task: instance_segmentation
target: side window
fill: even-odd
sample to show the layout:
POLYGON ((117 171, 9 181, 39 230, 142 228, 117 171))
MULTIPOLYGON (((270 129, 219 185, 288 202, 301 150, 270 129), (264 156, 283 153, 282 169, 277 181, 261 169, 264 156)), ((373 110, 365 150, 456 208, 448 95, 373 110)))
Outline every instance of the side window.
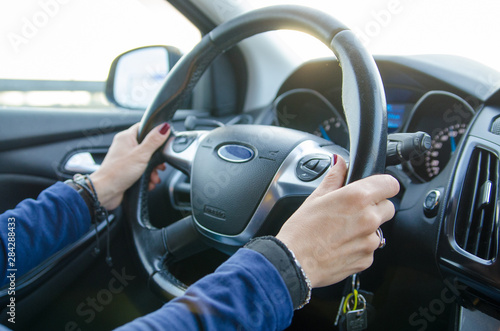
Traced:
POLYGON ((114 0, 110 1, 88 0, 24 0, 0 2, 0 33, 4 37, 0 39, 0 107, 52 107, 75 108, 97 108, 114 107, 105 97, 105 83, 111 64, 116 56, 131 49, 149 45, 167 45, 176 47, 184 53, 190 50, 201 38, 201 34, 195 26, 165 0, 114 0))

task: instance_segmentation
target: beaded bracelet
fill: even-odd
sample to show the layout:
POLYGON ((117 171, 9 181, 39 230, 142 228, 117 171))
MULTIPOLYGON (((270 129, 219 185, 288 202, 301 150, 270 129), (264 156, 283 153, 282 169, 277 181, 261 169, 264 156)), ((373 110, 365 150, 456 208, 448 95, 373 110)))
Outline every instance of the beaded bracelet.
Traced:
POLYGON ((106 262, 110 267, 112 264, 112 259, 110 255, 110 236, 109 215, 107 210, 100 204, 94 184, 88 175, 75 174, 72 178, 64 182, 77 190, 77 191, 84 200, 92 217, 93 224, 95 222, 96 246, 94 249, 96 256, 100 252, 98 224, 105 220, 106 223, 106 232, 107 236, 106 241, 106 262))

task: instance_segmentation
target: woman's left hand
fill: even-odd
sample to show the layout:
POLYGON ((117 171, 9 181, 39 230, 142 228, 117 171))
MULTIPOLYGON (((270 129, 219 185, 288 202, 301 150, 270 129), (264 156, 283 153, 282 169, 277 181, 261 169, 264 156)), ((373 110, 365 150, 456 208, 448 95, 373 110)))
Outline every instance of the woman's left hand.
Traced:
MULTIPOLYGON (((140 145, 137 141, 139 123, 137 123, 130 128, 115 135, 109 150, 100 168, 89 176, 92 181, 102 206, 109 210, 115 209, 120 205, 125 191, 136 182, 145 171, 153 153, 161 146, 165 143, 170 133, 170 127, 168 123, 164 123, 151 130, 140 145)), ((159 170, 165 170, 165 165, 163 164, 156 167, 151 175, 149 186, 150 190, 160 183, 159 170)))

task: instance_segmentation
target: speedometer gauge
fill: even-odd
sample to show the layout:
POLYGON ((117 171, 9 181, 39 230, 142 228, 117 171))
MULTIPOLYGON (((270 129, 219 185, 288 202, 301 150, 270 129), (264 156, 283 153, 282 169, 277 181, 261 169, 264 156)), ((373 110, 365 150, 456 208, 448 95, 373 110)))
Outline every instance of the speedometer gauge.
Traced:
POLYGON ((331 137, 335 135, 334 131, 337 130, 344 130, 345 132, 345 126, 343 120, 337 117, 332 117, 330 118, 325 120, 320 123, 318 127, 313 133, 315 135, 323 138, 327 140, 332 141, 331 137))
POLYGON ((424 170, 426 175, 418 174, 422 177, 431 179, 439 174, 457 148, 457 145, 463 135, 466 131, 466 123, 461 123, 446 128, 436 133, 433 138, 431 148, 428 152, 425 153, 425 167, 419 169, 420 171, 424 170))
POLYGON ((460 142, 465 134, 468 126, 474 115, 474 110, 467 102, 458 96, 448 92, 440 91, 432 91, 425 94, 414 107, 405 131, 410 132, 424 131, 431 135, 432 141, 430 150, 422 156, 412 159, 405 167, 421 181, 430 181, 441 173, 449 163, 460 144, 460 142))
POLYGON ((302 88, 298 88, 286 92, 277 97, 273 104, 276 121, 280 126, 291 128, 314 134, 345 148, 349 149, 349 135, 347 125, 342 115, 328 99, 318 92, 310 89, 302 88))

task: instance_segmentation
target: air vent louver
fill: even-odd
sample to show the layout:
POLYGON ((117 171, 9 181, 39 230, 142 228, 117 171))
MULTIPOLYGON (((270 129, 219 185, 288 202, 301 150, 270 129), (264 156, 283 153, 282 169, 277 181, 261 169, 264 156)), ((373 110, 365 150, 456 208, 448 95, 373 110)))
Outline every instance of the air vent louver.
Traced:
POLYGON ((466 251, 476 256, 485 260, 491 260, 496 256, 497 242, 497 205, 498 195, 499 161, 497 156, 490 152, 476 147, 472 154, 462 189, 455 225, 455 239, 458 245, 466 251))

